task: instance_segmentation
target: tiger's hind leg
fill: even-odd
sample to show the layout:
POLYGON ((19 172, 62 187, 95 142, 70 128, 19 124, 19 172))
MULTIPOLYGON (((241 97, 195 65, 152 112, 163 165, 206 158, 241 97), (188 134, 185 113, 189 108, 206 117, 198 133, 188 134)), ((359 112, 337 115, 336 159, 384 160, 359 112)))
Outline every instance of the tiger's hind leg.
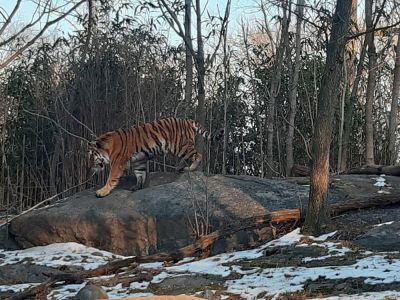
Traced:
POLYGON ((134 162, 132 166, 134 170, 134 173, 136 177, 136 184, 132 189, 132 191, 135 191, 143 188, 147 177, 147 159, 145 159, 138 161, 134 162))

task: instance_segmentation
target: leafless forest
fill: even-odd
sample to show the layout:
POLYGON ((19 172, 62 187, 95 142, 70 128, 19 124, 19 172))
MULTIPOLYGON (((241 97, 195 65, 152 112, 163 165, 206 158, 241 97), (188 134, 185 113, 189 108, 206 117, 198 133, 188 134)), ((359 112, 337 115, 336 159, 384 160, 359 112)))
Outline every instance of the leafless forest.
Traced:
MULTIPOLYGON (((398 107, 400 83, 400 3, 395 0, 292 0, 217 1, 193 0, 115 1, 75 0, 55 1, 51 0, 29 1, 14 0, 10 6, 0 8, 0 208, 22 210, 56 194, 66 195, 105 181, 100 175, 87 183, 87 142, 103 132, 121 127, 128 127, 170 116, 196 119, 212 132, 225 127, 224 141, 210 145, 200 145, 208 155, 203 169, 210 173, 239 174, 267 177, 283 177, 292 175, 293 165, 311 166, 311 195, 316 199, 323 199, 326 189, 328 172, 340 172, 363 165, 393 165, 398 163, 398 107)), ((149 165, 150 170, 173 171, 174 157, 160 157, 149 165)))

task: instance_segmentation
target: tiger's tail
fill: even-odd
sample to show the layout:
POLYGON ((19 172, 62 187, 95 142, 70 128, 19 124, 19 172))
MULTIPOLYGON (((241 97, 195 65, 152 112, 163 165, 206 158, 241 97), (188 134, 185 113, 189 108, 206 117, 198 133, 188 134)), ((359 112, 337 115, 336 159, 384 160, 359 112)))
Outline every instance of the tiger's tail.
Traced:
POLYGON ((200 123, 193 121, 193 126, 197 134, 201 135, 203 138, 209 141, 218 141, 223 137, 224 133, 224 128, 219 129, 215 134, 210 134, 210 132, 205 129, 200 123))

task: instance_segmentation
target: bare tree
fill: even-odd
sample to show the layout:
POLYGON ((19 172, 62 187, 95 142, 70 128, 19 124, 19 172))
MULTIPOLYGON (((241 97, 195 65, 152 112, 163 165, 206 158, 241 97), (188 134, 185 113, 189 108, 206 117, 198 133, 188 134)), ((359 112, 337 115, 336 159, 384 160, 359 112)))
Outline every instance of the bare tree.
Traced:
POLYGON ((318 109, 312 148, 312 166, 310 180, 310 192, 308 208, 305 223, 303 229, 306 233, 318 234, 329 221, 329 213, 327 207, 327 196, 329 177, 329 160, 332 131, 332 124, 334 111, 338 98, 338 90, 343 67, 344 60, 343 55, 349 29, 352 0, 337 0, 330 37, 327 47, 327 51, 326 63, 323 74, 320 91, 318 97, 318 109))
POLYGON ((395 52, 395 66, 393 72, 392 98, 390 115, 389 132, 389 159, 388 164, 395 164, 398 157, 398 154, 396 150, 396 145, 398 122, 398 104, 400 92, 400 30, 397 36, 397 44, 395 52))
POLYGON ((367 32, 366 37, 368 48, 367 52, 368 56, 368 76, 366 96, 365 113, 365 123, 366 129, 365 133, 366 137, 366 144, 365 161, 367 165, 375 165, 374 154, 374 142, 373 138, 374 134, 373 121, 373 108, 375 92, 377 59, 375 44, 374 39, 374 32, 372 31, 374 27, 373 22, 373 0, 365 0, 365 12, 367 32))
MULTIPOLYGON (((342 86, 342 99, 340 109, 340 119, 338 145, 338 152, 337 171, 340 172, 346 170, 347 160, 347 149, 349 138, 351 121, 353 116, 355 97, 351 97, 349 91, 357 91, 358 88, 359 78, 356 78, 356 69, 355 64, 357 53, 357 43, 356 39, 351 39, 347 44, 345 48, 345 54, 346 62, 344 65, 344 75, 345 79, 342 86)), ((355 33, 357 30, 357 0, 352 0, 351 23, 351 33, 355 33)), ((365 50, 363 47, 364 54, 361 61, 358 66, 362 66, 365 54, 365 50)), ((360 73, 358 77, 362 77, 360 73)))
POLYGON ((297 98, 297 89, 299 78, 299 74, 301 62, 301 30, 303 18, 304 10, 304 0, 297 0, 297 14, 296 12, 297 19, 296 24, 295 47, 295 59, 293 63, 293 69, 291 77, 291 82, 288 102, 289 100, 290 109, 289 113, 288 122, 286 142, 286 176, 290 176, 290 173, 293 166, 293 142, 294 136, 295 120, 297 105, 296 106, 297 98))
POLYGON ((223 121, 224 134, 223 138, 223 142, 222 165, 222 174, 226 175, 227 171, 227 167, 226 169, 227 163, 226 164, 227 156, 227 150, 228 134, 229 136, 227 125, 227 120, 228 98, 228 82, 229 66, 230 58, 228 52, 227 40, 227 36, 228 22, 224 33, 223 44, 223 64, 224 72, 223 70, 224 90, 224 100, 223 98, 224 103, 223 112, 224 116, 223 121))
POLYGON ((193 82, 193 58, 191 52, 193 48, 192 42, 191 27, 192 18, 191 17, 191 12, 192 0, 185 0, 185 18, 184 22, 185 38, 186 42, 185 47, 185 68, 186 72, 185 89, 185 102, 187 107, 191 101, 192 96, 193 82))
MULTIPOLYGON (((283 14, 281 29, 281 34, 279 44, 276 50, 275 56, 276 56, 274 64, 274 76, 272 77, 270 89, 267 106, 267 110, 266 131, 267 135, 266 156, 266 161, 268 169, 268 175, 272 176, 274 170, 273 165, 274 159, 273 155, 274 141, 274 127, 276 108, 276 100, 279 92, 281 81, 282 72, 283 64, 283 60, 285 53, 286 47, 288 40, 288 31, 290 19, 288 17, 288 10, 290 10, 289 4, 290 5, 289 1, 286 0, 282 2, 283 14)), ((266 9, 263 4, 262 9, 264 10, 266 9)), ((264 25, 267 27, 267 24, 264 25)))
POLYGON ((68 16, 87 0, 82 0, 74 4, 73 1, 69 2, 69 8, 60 13, 65 4, 61 6, 54 5, 52 0, 47 0, 43 3, 38 1, 37 5, 36 12, 32 17, 31 21, 22 27, 16 30, 16 32, 6 36, 6 30, 21 7, 22 0, 18 0, 9 16, 0 13, 0 15, 3 19, 3 24, 0 29, 0 47, 9 47, 9 53, 5 58, 0 61, 0 70, 6 67, 26 50, 30 47, 53 25, 59 22, 68 16), (40 27, 39 31, 31 37, 20 43, 21 39, 28 30, 36 27, 40 27), (12 47, 12 45, 16 40, 20 41, 16 47, 12 47))

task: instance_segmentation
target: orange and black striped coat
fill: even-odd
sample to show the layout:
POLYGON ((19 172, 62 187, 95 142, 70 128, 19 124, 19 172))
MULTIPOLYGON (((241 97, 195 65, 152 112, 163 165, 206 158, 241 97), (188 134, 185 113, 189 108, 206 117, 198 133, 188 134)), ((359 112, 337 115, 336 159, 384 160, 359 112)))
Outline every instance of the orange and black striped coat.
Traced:
POLYGON ((123 129, 118 129, 101 135, 93 142, 89 143, 89 156, 91 168, 95 173, 103 169, 106 164, 111 164, 109 176, 105 186, 96 191, 96 196, 101 197, 107 196, 116 185, 125 168, 126 164, 130 159, 135 174, 137 178, 137 184, 134 189, 138 189, 142 188, 146 179, 147 171, 147 160, 151 159, 156 155, 166 153, 171 153, 183 160, 191 160, 191 165, 182 169, 188 171, 195 170, 200 164, 203 156, 195 150, 195 138, 197 134, 201 134, 205 138, 210 138, 209 134, 198 122, 188 119, 168 118, 162 119, 135 127, 123 129))

